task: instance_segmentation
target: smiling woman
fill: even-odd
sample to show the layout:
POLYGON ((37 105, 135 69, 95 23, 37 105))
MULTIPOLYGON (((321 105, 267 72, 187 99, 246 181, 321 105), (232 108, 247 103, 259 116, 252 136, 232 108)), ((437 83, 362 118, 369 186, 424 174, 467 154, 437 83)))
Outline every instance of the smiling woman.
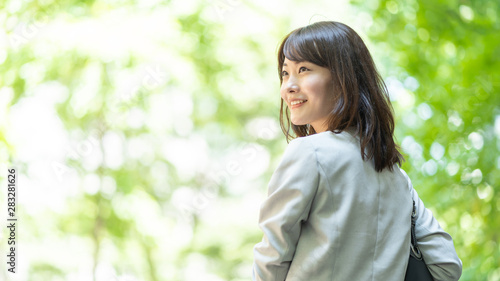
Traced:
POLYGON ((455 251, 452 237, 442 229, 419 197, 406 173, 400 167, 403 159, 394 140, 394 118, 386 88, 365 45, 356 32, 346 25, 336 22, 319 22, 294 30, 283 40, 278 53, 278 65, 281 87, 281 127, 288 141, 291 126, 297 137, 290 142, 268 185, 268 198, 261 204, 259 223, 264 235, 262 241, 254 247, 253 280, 389 280, 400 281, 405 279, 410 255, 410 246, 416 240, 430 272, 435 280, 458 280, 461 274, 462 264, 455 251), (417 218, 413 229, 410 224, 412 212, 417 218), (282 120, 284 107, 287 121, 282 120), (410 240, 410 230, 416 229, 410 240))
POLYGON ((282 99, 280 114, 280 123, 287 140, 291 139, 290 132, 290 125, 298 138, 328 130, 338 133, 350 127, 354 127, 358 131, 361 142, 361 153, 364 160, 374 158, 376 170, 379 171, 396 163, 401 164, 402 158, 393 139, 394 127, 394 119, 387 89, 375 66, 372 58, 365 44, 356 32, 346 25, 334 22, 321 22, 302 28, 298 28, 285 37, 278 51, 278 70, 280 74, 281 94, 282 99), (304 117, 306 110, 287 112, 291 105, 291 99, 307 99, 306 96, 310 97, 308 118, 304 117), (288 105, 284 114, 284 104, 288 105), (283 115, 288 119, 284 123, 283 115), (287 72, 288 68, 294 71, 287 72))
POLYGON ((294 62, 286 58, 283 67, 282 76, 283 82, 281 88, 281 97, 291 110, 291 120, 294 125, 302 125, 311 124, 316 132, 322 132, 327 130, 326 122, 334 101, 332 98, 333 86, 331 73, 328 68, 320 66, 310 62, 294 62))

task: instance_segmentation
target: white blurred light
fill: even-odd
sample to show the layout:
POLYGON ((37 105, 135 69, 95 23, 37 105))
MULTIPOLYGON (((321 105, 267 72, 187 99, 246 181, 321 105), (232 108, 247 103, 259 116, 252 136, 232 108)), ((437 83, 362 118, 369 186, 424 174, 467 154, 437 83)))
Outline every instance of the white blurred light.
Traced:
POLYGON ((459 10, 461 17, 467 21, 469 21, 473 20, 474 16, 474 13, 472 9, 468 6, 464 5, 460 5, 459 8, 459 10))
POLYGON ((165 158, 174 165, 180 178, 186 180, 190 179, 198 172, 203 171, 208 164, 208 146, 204 138, 193 136, 187 139, 183 138, 173 138, 164 142, 162 146, 162 151, 165 158))
POLYGON ((23 4, 23 2, 21 1, 7 1, 7 2, 3 4, 7 5, 5 7, 8 11, 9 13, 13 14, 17 14, 18 11, 22 8, 23 4))
POLYGON ((214 115, 216 112, 218 108, 218 100, 213 97, 209 96, 205 96, 198 99, 197 98, 196 107, 196 115, 200 118, 208 118, 214 115))
POLYGON ((472 183, 475 184, 479 184, 482 180, 482 173, 480 169, 474 169, 476 170, 472 171, 471 175, 472 179, 472 183))
POLYGON ((478 186, 477 189, 477 194, 480 199, 484 199, 488 201, 493 196, 494 192, 493 188, 489 185, 485 185, 484 187, 478 186))
POLYGON ((442 145, 437 142, 435 142, 431 145, 430 152, 431 156, 436 160, 440 160, 444 155, 445 151, 445 149, 442 145))
POLYGON ((149 96, 149 110, 147 111, 148 115, 145 123, 146 123, 149 129, 154 133, 158 132, 161 133, 170 129, 173 125, 175 118, 170 109, 171 104, 167 95, 165 94, 155 94, 149 96))
POLYGON ((104 162, 106 166, 112 169, 118 169, 122 165, 124 160, 123 155, 124 150, 123 149, 123 136, 122 136, 115 132, 109 131, 104 135, 102 140, 104 152, 104 162))
POLYGON ((63 203, 65 198, 63 194, 52 194, 46 190, 42 189, 39 182, 32 180, 28 177, 24 177, 23 175, 19 175, 19 182, 22 183, 23 189, 23 193, 28 196, 18 197, 20 202, 22 202, 24 210, 30 215, 34 215, 42 213, 47 208, 51 207, 57 210, 62 211, 64 207, 63 203))
POLYGON ((387 87, 391 101, 397 101, 400 106, 404 108, 409 108, 413 106, 414 104, 414 95, 404 87, 403 83, 396 78, 394 77, 388 77, 385 82, 386 82, 387 87))
POLYGON ((429 160, 423 164, 422 169, 424 173, 425 174, 431 176, 435 175, 437 171, 438 167, 436 161, 432 159, 430 160, 429 160))
POLYGON ((193 101, 191 96, 177 89, 169 89, 164 92, 165 93, 152 95, 149 98, 149 107, 147 120, 146 122, 150 128, 156 131, 164 131, 173 127, 177 131, 182 135, 188 135, 192 130, 194 126, 190 117, 193 111, 193 101))
POLYGON ((188 205, 192 202, 192 198, 194 198, 195 194, 194 190, 188 187, 184 186, 178 186, 173 193, 171 198, 170 203, 171 204, 179 209, 181 209, 183 205, 188 205))
POLYGON ((143 160, 140 162, 149 163, 154 160, 154 145, 151 139, 146 135, 142 135, 137 137, 131 137, 127 140, 126 144, 127 156, 132 159, 139 160, 143 160))
POLYGON ((464 182, 468 182, 471 178, 472 175, 471 174, 470 168, 467 168, 463 169, 461 177, 461 181, 464 182))
POLYGON ((457 112, 453 111, 449 114, 448 123, 448 124, 453 126, 457 128, 461 126, 463 123, 463 122, 460 116, 457 112))
POLYGON ((19 76, 25 80, 30 84, 34 84, 38 83, 44 79, 46 70, 44 65, 39 62, 34 61, 23 64, 20 68, 19 71, 19 76))
POLYGON ((150 171, 149 169, 151 179, 161 182, 166 182, 167 179, 169 174, 169 168, 166 163, 156 160, 151 166, 150 171))
POLYGON ((469 134, 468 138, 472 145, 475 149, 479 150, 482 148, 484 143, 482 135, 476 132, 472 132, 474 133, 469 134))
POLYGON ((280 127, 278 123, 275 118, 267 117, 257 117, 248 122, 245 127, 248 133, 256 139, 261 139, 268 140, 275 139, 281 131, 280 127))
POLYGON ((132 128, 137 129, 143 126, 145 117, 145 115, 144 111, 136 107, 135 107, 128 111, 127 120, 127 122, 128 126, 132 128))
POLYGON ((418 80, 415 78, 411 76, 409 76, 405 79, 404 84, 404 86, 411 91, 416 91, 419 87, 420 86, 418 80))
POLYGON ((270 156, 268 151, 263 147, 257 144, 250 143, 240 147, 234 150, 224 159, 222 163, 225 168, 226 172, 232 177, 241 177, 248 180, 253 179, 259 176, 266 171, 269 164, 270 156))
POLYGON ((424 120, 427 120, 432 117, 433 113, 431 108, 430 107, 427 103, 421 103, 418 107, 417 109, 419 117, 424 120))
MULTIPOLYGON (((173 1, 168 5, 169 7, 172 11, 172 13, 179 16, 184 15, 188 16, 192 15, 196 13, 199 6, 199 2, 196 0, 185 0, 181 1, 173 1)), ((162 1, 160 0, 154 0, 160 2, 162 1)))
POLYGON ((5 113, 6 111, 7 105, 9 104, 14 96, 14 91, 12 87, 9 87, 5 86, 0 88, 0 108, 4 109, 0 112, 5 113))
POLYGON ((402 143, 402 147, 405 152, 409 154, 411 158, 417 159, 421 159, 423 150, 421 145, 417 143, 413 137, 412 136, 408 136, 403 139, 402 143))
POLYGON ((103 194, 108 196, 108 198, 109 198, 115 194, 116 188, 116 182, 114 178, 109 176, 104 176, 102 179, 101 190, 103 194))
POLYGON ((369 13, 365 12, 360 12, 358 16, 360 18, 360 22, 364 23, 363 24, 363 27, 365 31, 373 24, 373 19, 371 15, 369 13))
POLYGON ((450 57, 455 57, 456 55, 456 47, 452 42, 448 42, 444 44, 444 50, 446 54, 450 57))
POLYGON ((451 176, 453 176, 458 173, 460 166, 461 165, 455 162, 451 162, 447 165, 446 169, 447 173, 451 176))
POLYGON ((473 219, 469 213, 465 212, 461 217, 460 220, 460 224, 461 228, 466 230, 471 229, 471 228, 473 224, 473 219))
POLYGON ((176 133, 180 136, 189 136, 192 131, 194 127, 194 125, 192 121, 189 117, 181 116, 179 117, 178 117, 174 123, 174 129, 176 133))
POLYGON ((164 40, 167 42, 174 42, 179 36, 179 30, 175 27, 176 16, 172 15, 171 9, 164 7, 156 7, 153 13, 140 13, 124 12, 124 9, 111 10, 99 17, 90 18, 74 22, 70 22, 59 19, 50 22, 37 36, 38 39, 51 42, 55 45, 59 46, 64 50, 78 50, 84 53, 105 61, 119 60, 130 55, 130 53, 138 52, 150 57, 164 58, 169 50, 162 47, 157 41, 164 40), (160 39, 157 34, 161 34, 160 39))
POLYGON ((500 115, 497 115, 495 118, 494 127, 494 131, 498 139, 499 138, 500 140, 500 115))
POLYGON ((416 128, 419 123, 419 121, 417 115, 413 112, 410 111, 403 115, 403 121, 405 125, 412 128, 416 128))
POLYGON ((225 280, 209 272, 209 261, 206 256, 198 253, 191 253, 187 258, 187 264, 183 271, 183 280, 188 281, 197 281, 201 280, 208 281, 223 281, 225 280))
POLYGON ((134 219, 137 226, 137 229, 140 233, 154 237, 165 237, 168 233, 167 228, 166 230, 167 225, 162 223, 162 219, 163 220, 160 207, 158 203, 151 195, 146 192, 142 190, 136 189, 131 194, 127 195, 129 204, 128 208, 130 209, 131 215, 134 219))
POLYGON ((85 176, 83 180, 83 190, 88 194, 93 195, 97 193, 100 189, 101 180, 100 180, 99 176, 93 173, 90 173, 85 176))
POLYGON ((116 272, 112 265, 109 263, 101 261, 97 265, 94 272, 96 281, 107 281, 116 280, 116 272))
POLYGON ((61 147, 64 147, 65 130, 60 119, 57 115, 52 105, 39 96, 22 99, 12 106, 8 118, 11 126, 7 126, 6 135, 7 142, 11 143, 16 145, 16 157, 19 161, 30 162, 38 159, 51 158, 61 159, 64 153, 61 147))
POLYGON ((5 128, 8 124, 8 105, 12 99, 14 95, 14 90, 10 87, 4 87, 0 88, 0 129, 5 128))
POLYGON ((100 167, 103 162, 103 155, 101 149, 99 149, 98 144, 94 143, 90 143, 93 145, 88 149, 91 149, 88 155, 84 155, 80 154, 77 155, 77 160, 80 161, 82 166, 86 171, 91 172, 95 171, 100 167))
POLYGON ((68 88, 64 85, 57 81, 50 81, 35 86, 33 89, 34 95, 41 98, 45 101, 47 105, 54 105, 58 103, 64 102, 69 96, 69 92, 68 88))
POLYGON ((131 199, 131 198, 119 192, 118 191, 111 199, 111 204, 113 208, 115 214, 120 218, 126 220, 132 219, 132 215, 130 211, 131 199))
POLYGON ((80 84, 72 91, 70 103, 74 113, 78 117, 82 117, 91 107, 90 105, 94 102, 97 97, 97 95, 100 91, 100 87, 102 72, 102 68, 100 64, 96 62, 88 64, 83 70, 83 74, 81 76, 80 84))

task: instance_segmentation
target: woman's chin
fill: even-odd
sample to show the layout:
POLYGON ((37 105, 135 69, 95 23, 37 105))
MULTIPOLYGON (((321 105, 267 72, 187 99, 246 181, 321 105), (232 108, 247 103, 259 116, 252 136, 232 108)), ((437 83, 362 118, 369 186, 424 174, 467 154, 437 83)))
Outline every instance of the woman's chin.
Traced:
POLYGON ((297 120, 298 121, 294 121, 292 117, 291 122, 292 124, 296 126, 300 126, 308 124, 306 122, 302 122, 297 120))

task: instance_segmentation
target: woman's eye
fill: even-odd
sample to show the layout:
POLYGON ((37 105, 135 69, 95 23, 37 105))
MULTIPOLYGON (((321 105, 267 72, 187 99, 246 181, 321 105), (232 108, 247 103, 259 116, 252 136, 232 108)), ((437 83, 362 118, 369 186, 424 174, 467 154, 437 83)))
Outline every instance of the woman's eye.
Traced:
MULTIPOLYGON (((303 66, 299 68, 299 74, 302 70, 306 71, 304 70, 309 70, 309 69, 303 66)), ((281 74, 283 76, 287 75, 288 73, 286 71, 282 71, 281 74)))

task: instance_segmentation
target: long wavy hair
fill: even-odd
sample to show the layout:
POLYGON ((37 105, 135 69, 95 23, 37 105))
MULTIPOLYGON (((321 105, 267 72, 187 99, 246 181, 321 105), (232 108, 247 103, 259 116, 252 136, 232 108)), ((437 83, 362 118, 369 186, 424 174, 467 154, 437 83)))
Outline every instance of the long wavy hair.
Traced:
MULTIPOLYGON (((334 89, 332 93, 334 105, 328 117, 328 130, 337 134, 350 127, 355 127, 360 138, 361 154, 363 160, 373 159, 376 171, 380 172, 385 168, 392 170, 396 162, 400 167, 404 159, 394 139, 394 122, 393 111, 386 86, 377 70, 372 58, 366 46, 358 34, 347 25, 332 21, 321 21, 294 30, 285 37, 280 45, 278 52, 278 72, 281 85, 284 81, 281 74, 285 58, 295 62, 307 61, 329 69, 333 77, 334 89)), ((295 137, 290 134, 290 127, 297 137, 301 137, 316 134, 314 128, 308 124, 304 125, 291 124, 289 108, 281 98, 280 119, 280 126, 288 142, 295 137)))

